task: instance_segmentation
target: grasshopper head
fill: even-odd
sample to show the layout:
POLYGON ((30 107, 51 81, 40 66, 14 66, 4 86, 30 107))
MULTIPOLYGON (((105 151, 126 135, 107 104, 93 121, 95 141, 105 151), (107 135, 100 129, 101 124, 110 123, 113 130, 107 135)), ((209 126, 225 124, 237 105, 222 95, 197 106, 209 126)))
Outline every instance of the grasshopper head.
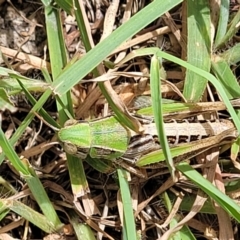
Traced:
POLYGON ((88 122, 79 122, 75 120, 74 121, 70 120, 72 122, 67 121, 64 127, 60 129, 58 133, 58 137, 63 146, 64 150, 71 155, 78 157, 82 159, 86 158, 87 155, 91 146, 91 140, 90 127, 88 122))

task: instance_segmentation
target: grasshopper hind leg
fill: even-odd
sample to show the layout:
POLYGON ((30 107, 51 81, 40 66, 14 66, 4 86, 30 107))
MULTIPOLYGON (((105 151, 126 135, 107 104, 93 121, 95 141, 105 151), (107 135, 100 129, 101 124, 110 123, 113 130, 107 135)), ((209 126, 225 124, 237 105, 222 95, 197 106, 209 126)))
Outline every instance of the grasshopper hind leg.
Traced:
POLYGON ((160 149, 160 146, 158 141, 157 138, 153 137, 152 135, 146 134, 144 135, 138 135, 131 138, 130 143, 127 149, 127 150, 121 158, 132 163, 134 163, 142 156, 158 149, 160 149))

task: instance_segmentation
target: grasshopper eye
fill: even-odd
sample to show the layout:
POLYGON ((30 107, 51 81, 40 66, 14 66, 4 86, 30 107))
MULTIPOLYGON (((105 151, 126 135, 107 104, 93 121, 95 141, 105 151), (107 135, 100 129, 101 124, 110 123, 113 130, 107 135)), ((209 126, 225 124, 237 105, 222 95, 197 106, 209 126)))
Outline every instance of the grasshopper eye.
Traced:
POLYGON ((78 150, 76 146, 76 145, 69 143, 65 143, 67 142, 63 143, 63 147, 66 152, 71 155, 76 155, 78 151, 78 150))
POLYGON ((87 157, 89 149, 87 147, 86 149, 77 147, 77 146, 71 143, 64 142, 63 145, 64 151, 71 155, 72 155, 81 159, 85 159, 87 157))

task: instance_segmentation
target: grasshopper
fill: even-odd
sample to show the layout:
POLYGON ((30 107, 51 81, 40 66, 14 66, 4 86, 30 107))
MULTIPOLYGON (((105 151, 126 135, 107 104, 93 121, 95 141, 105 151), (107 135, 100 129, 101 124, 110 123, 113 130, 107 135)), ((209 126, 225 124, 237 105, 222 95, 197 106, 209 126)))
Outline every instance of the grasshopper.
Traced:
MULTIPOLYGON (((84 160, 88 154, 91 158, 98 159, 105 159, 109 160, 122 159, 130 161, 131 163, 138 164, 138 161, 142 162, 141 158, 147 159, 149 154, 159 150, 161 147, 157 136, 157 132, 154 121, 144 118, 142 125, 144 130, 142 134, 136 133, 124 126, 113 116, 109 116, 101 119, 97 119, 89 122, 83 121, 69 120, 66 122, 64 127, 59 130, 58 135, 59 140, 62 142, 64 150, 68 153, 84 160)), ((196 155, 198 151, 209 148, 217 144, 224 139, 228 137, 232 139, 236 137, 236 130, 233 123, 229 120, 224 120, 212 122, 208 121, 198 122, 190 122, 186 120, 179 121, 173 120, 164 124, 166 136, 169 138, 169 142, 173 147, 186 146, 187 150, 178 153, 184 155, 186 155, 189 151, 196 155), (201 139, 212 136, 213 137, 206 139, 201 139), (191 142, 194 138, 195 142, 191 142)))

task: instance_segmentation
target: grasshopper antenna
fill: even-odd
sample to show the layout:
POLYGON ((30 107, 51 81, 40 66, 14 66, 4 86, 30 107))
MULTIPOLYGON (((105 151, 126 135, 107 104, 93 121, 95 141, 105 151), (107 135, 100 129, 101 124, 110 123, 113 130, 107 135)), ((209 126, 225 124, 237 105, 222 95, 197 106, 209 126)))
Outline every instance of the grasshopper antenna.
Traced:
POLYGON ((37 112, 33 111, 33 114, 37 117, 49 127, 55 131, 59 132, 59 128, 57 128, 48 123, 44 118, 40 116, 37 112))

